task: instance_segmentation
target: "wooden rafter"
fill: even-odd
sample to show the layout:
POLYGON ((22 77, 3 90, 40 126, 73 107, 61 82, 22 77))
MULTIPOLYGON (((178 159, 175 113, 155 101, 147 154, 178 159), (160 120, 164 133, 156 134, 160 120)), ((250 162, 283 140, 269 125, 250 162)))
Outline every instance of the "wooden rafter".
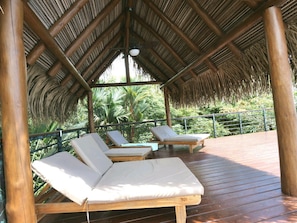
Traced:
MULTIPOLYGON (((184 66, 187 64, 182 60, 182 59, 169 44, 169 43, 162 38, 158 33, 144 22, 140 17, 133 13, 133 17, 142 27, 146 29, 159 41, 162 46, 166 48, 170 53, 178 62, 184 66)), ((190 71, 192 70, 187 70, 190 71)))
POLYGON ((47 47, 59 60, 69 71, 87 91, 92 90, 89 86, 81 76, 80 74, 64 53, 60 48, 48 31, 41 22, 35 14, 27 4, 24 4, 24 18, 26 22, 30 27, 40 38, 47 47), (26 13, 26 12, 30 12, 31 13, 26 13))
MULTIPOLYGON (((191 0, 187 0, 188 4, 190 5, 192 9, 196 11, 196 12, 203 20, 208 26, 211 30, 213 30, 215 34, 219 36, 219 37, 224 35, 223 31, 221 29, 215 22, 208 14, 208 13, 204 11, 197 1, 191 0)), ((241 50, 233 43, 231 42, 227 44, 228 47, 235 56, 240 57, 242 53, 241 50)))
POLYGON ((205 59, 211 56, 217 52, 224 47, 229 43, 241 35, 252 27, 253 25, 261 20, 264 10, 272 6, 281 4, 286 1, 284 0, 270 0, 261 5, 252 15, 241 24, 236 27, 227 34, 221 37, 217 44, 212 47, 206 52, 197 59, 188 65, 183 69, 175 75, 164 84, 160 87, 162 88, 171 84, 176 80, 180 78, 186 73, 190 70, 202 63, 205 59))
MULTIPOLYGON (((98 68, 98 63, 100 67, 100 62, 104 59, 104 55, 105 55, 109 52, 111 47, 117 44, 117 42, 119 42, 121 35, 122 34, 118 32, 113 38, 106 46, 93 62, 82 72, 82 77, 85 79, 87 79, 88 76, 91 76, 90 71, 96 67, 97 66, 98 68)), ((71 92, 75 92, 79 87, 79 84, 77 83, 75 83, 70 89, 71 92)))
MULTIPOLYGON (((77 69, 81 69, 80 68, 91 54, 98 46, 103 40, 106 36, 110 34, 115 28, 117 26, 118 26, 123 18, 123 14, 120 16, 99 36, 98 36, 96 40, 91 46, 79 60, 76 64, 77 69)), ((62 87, 63 86, 69 82, 72 78, 72 77, 69 73, 63 80, 61 83, 62 87)))
MULTIPOLYGON (((87 83, 92 84, 94 84, 95 81, 100 78, 100 76, 111 64, 118 56, 121 53, 118 51, 110 51, 108 55, 101 64, 92 75, 92 76, 88 78, 87 83)), ((82 89, 78 89, 76 95, 81 96, 83 96, 85 93, 86 92, 82 89)))
MULTIPOLYGON (((49 32, 52 37, 56 36, 65 26, 77 13, 88 1, 89 0, 79 0, 72 4, 72 5, 61 17, 61 18, 56 21, 49 29, 49 32)), ((28 64, 33 65, 43 52, 46 48, 46 46, 41 42, 43 41, 39 41, 36 45, 29 53, 26 58, 28 64)), ((24 13, 32 13, 32 11, 27 11, 24 13)), ((23 3, 26 4, 28 3, 23 3)))
MULTIPOLYGON (((199 54, 202 53, 201 50, 198 45, 191 40, 186 34, 163 13, 154 3, 149 0, 143 0, 155 14, 157 14, 161 20, 181 38, 193 51, 199 54)), ((205 61, 205 62, 209 68, 215 72, 218 70, 216 66, 211 60, 207 58, 205 61)))
MULTIPOLYGON (((72 55, 81 45, 86 39, 98 26, 103 20, 114 8, 118 3, 121 0, 113 0, 115 1, 111 1, 100 13, 84 30, 76 39, 67 49, 64 54, 68 57, 72 55)), ((59 60, 49 69, 48 74, 51 76, 55 76, 59 70, 60 68, 61 70, 62 65, 59 60)))

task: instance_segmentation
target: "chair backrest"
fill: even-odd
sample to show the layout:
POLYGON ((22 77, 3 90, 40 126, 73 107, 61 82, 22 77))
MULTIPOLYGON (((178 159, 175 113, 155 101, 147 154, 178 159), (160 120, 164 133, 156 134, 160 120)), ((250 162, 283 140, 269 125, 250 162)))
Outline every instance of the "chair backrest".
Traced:
POLYGON ((164 139, 177 136, 178 134, 172 130, 173 129, 168 126, 168 125, 165 125, 161 126, 153 127, 150 129, 153 134, 158 140, 163 141, 164 141, 164 139))
POLYGON ((69 198, 71 200, 81 205, 87 198, 89 194, 99 181, 101 179, 102 175, 92 169, 67 152, 60 152, 46 158, 32 162, 31 165, 32 170, 41 178, 62 194, 69 198))
POLYGON ((85 135, 84 136, 84 137, 87 136, 89 137, 90 136, 94 139, 102 151, 104 152, 109 150, 109 148, 102 138, 96 133, 90 133, 85 135))
POLYGON ((112 130, 114 131, 108 131, 107 134, 108 138, 112 141, 113 144, 117 146, 121 146, 121 145, 129 143, 126 139, 121 133, 121 132, 117 130, 112 130))
MULTIPOLYGON (((96 171, 102 175, 111 167, 113 163, 112 162, 104 153, 101 149, 99 144, 94 139, 92 135, 89 134, 85 135, 85 136, 71 140, 71 144, 77 153, 86 164, 96 171)), ((98 135, 100 140, 104 142, 99 135, 98 135)))

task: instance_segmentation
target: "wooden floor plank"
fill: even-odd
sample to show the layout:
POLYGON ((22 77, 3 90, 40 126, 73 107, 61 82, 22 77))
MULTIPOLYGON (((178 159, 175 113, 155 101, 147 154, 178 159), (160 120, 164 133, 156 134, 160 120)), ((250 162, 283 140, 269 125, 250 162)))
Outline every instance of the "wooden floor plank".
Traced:
MULTIPOLYGON (((204 148, 195 149, 193 154, 189 154, 187 147, 183 146, 168 147, 160 149, 153 154, 154 158, 172 157, 176 156, 181 158, 185 163, 197 177, 205 187, 205 194, 202 198, 201 204, 187 207, 187 223, 210 222, 241 222, 245 223, 256 222, 297 222, 297 198, 284 195, 281 191, 278 149, 276 131, 249 134, 211 139, 206 140, 204 148)), ((156 209, 130 210, 98 212, 90 213, 90 218, 92 223, 112 223, 110 222, 123 223, 152 223, 156 222, 169 223, 175 222, 175 217, 174 208, 158 208, 156 209)), ((56 221, 45 221, 42 223, 79 223, 86 222, 86 213, 73 213, 69 214, 57 215, 56 221)))

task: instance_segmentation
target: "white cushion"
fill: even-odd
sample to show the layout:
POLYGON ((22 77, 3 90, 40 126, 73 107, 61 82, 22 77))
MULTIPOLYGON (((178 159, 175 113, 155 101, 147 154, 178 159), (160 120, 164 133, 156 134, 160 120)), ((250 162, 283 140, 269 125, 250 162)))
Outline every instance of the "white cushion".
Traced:
POLYGON ((99 135, 96 133, 90 133, 83 136, 86 137, 86 136, 89 137, 89 136, 93 137, 93 138, 96 142, 102 151, 104 152, 109 150, 109 148, 99 135))
POLYGON ((128 143, 124 144, 121 144, 122 147, 130 147, 145 146, 150 146, 152 151, 157 151, 158 149, 158 143, 128 143))
POLYGON ((104 152, 107 156, 111 157, 122 156, 144 156, 152 151, 151 150, 150 148, 144 148, 138 147, 140 148, 134 147, 136 148, 119 148, 109 149, 108 151, 104 152))
POLYGON ((101 178, 101 175, 96 172, 89 167, 84 164, 70 154, 66 152, 61 152, 46 158, 32 162, 31 167, 34 172, 41 178, 46 182, 50 184, 51 186, 71 200, 81 205, 86 200, 88 196, 91 191, 101 178))
POLYGON ((137 161, 115 163, 101 179, 88 198, 88 203, 98 203, 122 201, 135 200, 140 200, 171 197, 187 195, 203 195, 204 189, 200 182, 179 158, 164 158, 162 159, 156 159, 137 161))
MULTIPOLYGON (((91 167, 92 169, 96 171, 102 175, 113 165, 112 161, 106 156, 92 136, 88 134, 83 137, 71 140, 71 144, 74 148, 77 153, 87 165, 91 167)), ((100 140, 102 140, 101 137, 100 140)))
POLYGON ((205 139, 209 137, 211 135, 207 134, 185 134, 183 135, 178 135, 174 137, 164 138, 163 142, 164 141, 168 141, 179 142, 197 142, 205 139))
POLYGON ((173 131, 168 125, 166 125, 162 126, 152 127, 151 130, 152 132, 158 140, 163 141, 164 141, 165 138, 171 138, 177 136, 178 134, 173 131))
POLYGON ((123 144, 129 143, 118 130, 113 130, 115 131, 108 131, 107 134, 108 138, 112 141, 113 144, 117 146, 121 146, 123 144))

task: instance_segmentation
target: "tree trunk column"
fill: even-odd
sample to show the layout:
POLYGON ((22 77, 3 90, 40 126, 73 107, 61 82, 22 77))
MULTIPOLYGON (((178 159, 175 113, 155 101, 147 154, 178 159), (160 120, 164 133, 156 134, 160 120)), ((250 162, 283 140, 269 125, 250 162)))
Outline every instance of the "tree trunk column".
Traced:
POLYGON ((92 91, 88 91, 88 119, 90 132, 93 133, 95 132, 94 115, 92 94, 92 91))
POLYGON ((2 132, 3 144, 4 168, 6 191, 6 214, 8 222, 15 222, 32 223, 36 222, 32 177, 32 173, 30 167, 30 155, 29 146, 27 108, 26 70, 25 59, 25 55, 22 37, 23 37, 23 1, 19 0, 0 0, 0 5, 2 8, 3 14, 0 10, 0 90, 1 107, 2 119, 2 132))
POLYGON ((270 68, 271 81, 275 112, 278 138, 280 162, 281 174, 281 184, 283 193, 293 196, 297 196, 297 125, 296 110, 294 104, 292 79, 290 66, 288 60, 288 56, 284 26, 280 9, 276 7, 269 7, 264 13, 264 21, 270 68))
POLYGON ((165 107, 166 117, 167 125, 171 127, 172 127, 172 123, 170 110, 169 97, 168 88, 166 87, 164 87, 164 99, 165 107))

